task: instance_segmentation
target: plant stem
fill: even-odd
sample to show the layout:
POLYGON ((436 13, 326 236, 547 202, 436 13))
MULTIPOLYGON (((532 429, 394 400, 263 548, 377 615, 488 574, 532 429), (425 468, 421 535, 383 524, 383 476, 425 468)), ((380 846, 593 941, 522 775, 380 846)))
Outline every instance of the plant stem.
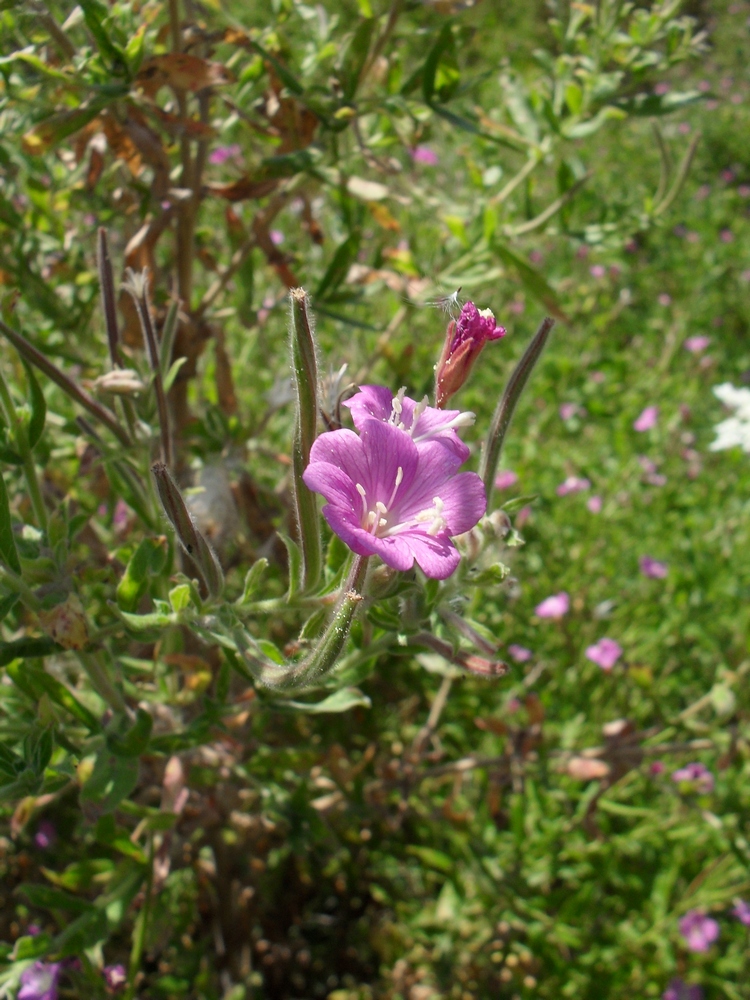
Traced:
POLYGON ((153 887, 154 848, 153 833, 149 833, 149 863, 146 883, 144 904, 139 912, 134 933, 133 945, 131 951, 128 974, 128 986, 123 1000, 134 1000, 137 986, 136 980, 140 967, 145 944, 146 934, 150 912, 153 887))
POLYGON ((121 694, 114 684, 106 668, 101 662, 99 653, 92 653, 78 652, 78 659, 89 677, 95 690, 115 712, 126 715, 130 714, 127 706, 121 694))

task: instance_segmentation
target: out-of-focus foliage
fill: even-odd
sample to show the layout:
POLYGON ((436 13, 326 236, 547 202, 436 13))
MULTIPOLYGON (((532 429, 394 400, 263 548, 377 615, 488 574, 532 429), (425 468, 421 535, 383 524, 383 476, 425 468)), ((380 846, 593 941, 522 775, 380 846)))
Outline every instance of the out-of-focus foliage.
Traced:
MULTIPOLYGON (((722 410, 710 387, 750 373, 747 5, 589 4, 398 3, 135 4, 86 1, 79 6, 35 3, 3 8, 0 107, 0 287, 2 318, 72 381, 52 381, 4 344, 2 405, 0 779, 3 807, 0 997, 11 997, 34 960, 63 962, 62 996, 112 996, 103 968, 124 966, 127 997, 252 998, 658 998, 674 979, 701 985, 708 1000, 748 998, 747 929, 732 910, 749 892, 748 732, 750 473, 745 455, 707 451, 722 410), (289 465, 293 418, 286 325, 287 289, 308 288, 318 320, 322 372, 332 371, 322 406, 328 417, 347 382, 377 381, 419 397, 430 390, 445 317, 423 303, 455 291, 493 309, 510 336, 487 349, 460 401, 477 413, 476 451, 508 373, 546 310, 559 324, 511 429, 502 463, 519 481, 493 498, 515 522, 491 565, 459 577, 438 622, 436 588, 384 602, 354 625, 344 669, 315 694, 274 696, 252 682, 243 642, 280 661, 305 649, 324 625, 318 598, 296 591, 289 465), (195 519, 223 562, 226 603, 211 604, 181 567, 147 472, 164 440, 156 381, 169 396, 177 473, 195 519), (118 298, 125 396, 115 396, 96 266, 97 226, 108 230, 118 290, 126 267, 147 268, 159 358, 149 362, 130 295, 118 298), (514 664, 497 682, 467 676, 415 640, 413 622, 428 620, 454 648, 484 643, 514 664), (696 909, 719 921, 719 940, 703 953, 689 951, 678 921, 696 909), (585 656, 605 636, 624 649, 609 673, 585 656), (566 591, 571 610, 557 621, 534 615, 541 599, 566 591), (672 780, 673 772, 702 761, 714 781, 672 780), (647 406, 659 407, 650 431, 632 427, 647 406), (644 557, 664 563, 663 576, 643 573, 644 557)), ((323 587, 340 587, 345 551, 332 542, 323 587)))

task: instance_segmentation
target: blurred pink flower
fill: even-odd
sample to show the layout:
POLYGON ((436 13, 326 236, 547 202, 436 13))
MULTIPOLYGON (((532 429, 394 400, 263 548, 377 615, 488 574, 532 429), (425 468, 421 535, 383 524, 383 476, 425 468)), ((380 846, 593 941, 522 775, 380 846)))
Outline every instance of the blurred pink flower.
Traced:
POLYGON ((508 700, 506 704, 506 711, 510 714, 514 714, 520 710, 522 706, 521 701, 517 698, 513 697, 508 700))
POLYGON ((123 965, 118 963, 113 965, 105 966, 102 970, 108 992, 117 992, 127 984, 127 974, 123 965))
POLYGON ((654 761, 650 766, 649 771, 652 776, 657 776, 663 773, 666 769, 666 765, 661 761, 654 761))
POLYGON ((496 476, 494 483, 495 487, 499 490, 505 490, 514 486, 518 481, 518 476, 513 470, 501 470, 496 476))
POLYGON ((672 780, 678 783, 692 783, 696 792, 707 794, 713 791, 715 783, 713 774, 701 762, 694 762, 673 772, 672 776, 672 780))
POLYGON ((543 254, 538 250, 536 249, 529 252, 529 259, 531 263, 536 264, 542 263, 543 259, 543 254))
POLYGON ((535 609, 536 615, 541 618, 550 618, 557 619, 563 617, 569 610, 569 595, 565 592, 561 592, 547 598, 537 605, 535 609))
POLYGON ((710 337, 703 335, 691 336, 685 340, 683 345, 685 349, 694 354, 702 353, 709 345, 711 341, 710 337))
POLYGON ((516 526, 520 531, 532 515, 532 508, 530 505, 526 505, 519 511, 515 521, 516 526))
POLYGON ((272 243, 275 245, 279 245, 284 242, 285 237, 282 231, 275 229, 269 230, 269 235, 272 243))
POLYGON ((20 977, 20 988, 17 994, 17 1000, 58 1000, 58 982, 62 972, 63 966, 62 962, 49 963, 37 961, 24 970, 20 977))
POLYGON ((567 421, 578 414, 579 410, 578 404, 573 402, 567 402, 560 405, 559 410, 559 414, 562 419, 567 421))
POLYGON ((704 911, 696 909, 688 912, 679 922, 679 928, 689 950, 700 953, 708 951, 710 947, 719 937, 719 926, 717 922, 706 915, 704 911))
POLYGON ((638 248, 638 244, 636 240, 630 239, 624 244, 624 248, 627 253, 633 253, 637 252, 638 248))
POLYGON ((526 662, 531 659, 533 655, 532 651, 518 644, 512 644, 508 646, 508 653, 515 662, 521 663, 526 662))
POLYGON ((414 162, 424 165, 431 166, 436 166, 439 161, 437 154, 429 147, 424 145, 420 145, 410 150, 410 154, 414 162))
POLYGON ((730 95, 730 102, 735 105, 740 105, 743 101, 743 95, 740 93, 734 93, 730 95))
POLYGON ((605 637, 601 639, 595 644, 588 647, 585 652, 586 657, 607 672, 611 671, 617 661, 621 656, 623 651, 621 646, 614 640, 605 637))
POLYGON ((731 168, 727 168, 722 171, 721 176, 722 180, 729 184, 733 182, 735 178, 734 172, 731 168))
POLYGON ((586 478, 575 476, 571 476, 558 486, 556 491, 558 496, 565 496, 569 494, 576 493, 588 490, 591 486, 591 482, 586 478))
POLYGON ((666 577, 668 572, 668 565, 664 562, 660 561, 649 556, 644 556, 640 558, 639 563, 641 573, 647 577, 654 579, 662 579, 666 577))
POLYGON ((590 267, 590 274, 595 278, 600 279, 606 276, 606 269, 603 265, 599 264, 595 264, 590 267))
POLYGON ((659 406, 652 405, 645 408, 633 424, 633 428, 638 432, 645 432, 654 428, 657 423, 659 415, 659 406))
POLYGON ((737 194, 741 197, 746 198, 750 197, 750 185, 743 184, 737 187, 737 194))
POLYGON ((696 244, 700 242, 700 234, 695 231, 689 231, 686 236, 686 241, 692 244, 696 244))
POLYGON ((721 230, 719 235, 720 239, 724 243, 729 243, 734 241, 734 234, 730 229, 726 228, 721 230))
POLYGON ((712 111, 716 110, 720 106, 720 102, 715 99, 707 100, 705 106, 708 111, 712 111))
POLYGON ((743 900, 739 900, 736 905, 733 911, 734 916, 742 922, 746 926, 750 926, 750 904, 743 900))
POLYGON ((664 95, 668 93, 670 89, 669 83, 665 82, 660 82, 655 85, 654 89, 654 93, 660 96, 664 95))
POLYGON ((130 513, 130 509, 123 499, 119 498, 116 503, 113 514, 113 528, 117 533, 124 531, 127 527, 130 513))
POLYGON ((590 377, 593 382, 597 384, 602 384, 606 380, 606 376, 604 372, 599 371, 595 371, 591 373, 590 377))
POLYGON ((711 187, 707 184, 703 184, 696 190, 695 195, 696 200, 703 200, 707 198, 711 193, 711 187))
POLYGON ((698 90, 705 93, 711 90, 711 85, 709 81, 703 80, 698 83, 697 86, 698 90))
POLYGON ((33 839, 35 846, 41 850, 44 850, 54 846, 58 838, 56 829, 52 822, 44 818, 39 824, 33 839))
POLYGON ((517 314, 522 314, 525 309, 525 300, 521 298, 522 299, 515 299, 509 304, 508 309, 510 313, 517 314))
POLYGON ((741 279, 745 282, 750 282, 750 269, 748 270, 744 270, 740 275, 741 279))
POLYGON ((211 164, 218 165, 225 163, 229 159, 237 157, 241 154, 241 147, 237 144, 233 144, 226 146, 220 146, 213 150, 209 156, 209 161, 211 164))
POLYGON ((704 1000, 704 994, 702 988, 698 985, 685 983, 681 978, 675 978, 670 983, 667 989, 662 995, 662 1000, 704 1000))
POLYGON ((603 502, 602 497, 598 495, 595 495, 589 498, 586 505, 589 511, 594 514, 598 514, 602 511, 603 502))
POLYGON ((658 296, 657 300, 659 304, 665 307, 669 306, 672 302, 671 296, 667 293, 662 293, 658 296))
POLYGON ((586 259, 589 253, 589 249, 587 245, 584 244, 579 247, 576 252, 576 258, 580 260, 586 259))
POLYGON ((684 135, 690 133, 691 129, 691 125, 687 122, 683 122, 678 125, 678 132, 684 135))

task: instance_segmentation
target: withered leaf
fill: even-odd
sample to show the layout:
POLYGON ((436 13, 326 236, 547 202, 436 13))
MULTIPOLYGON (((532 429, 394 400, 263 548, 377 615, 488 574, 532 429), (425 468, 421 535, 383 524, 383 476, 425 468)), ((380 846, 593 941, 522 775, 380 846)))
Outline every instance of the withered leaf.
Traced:
POLYGON ((279 181, 275 178, 259 179, 244 175, 236 181, 224 184, 211 183, 207 185, 207 189, 212 193, 233 202, 251 198, 261 198, 273 191, 279 181))
POLYGON ((222 64, 183 53, 171 53, 153 57, 143 64, 135 79, 136 86, 149 96, 153 98, 162 86, 169 86, 178 91, 197 92, 211 86, 218 86, 228 83, 231 79, 230 73, 222 64))

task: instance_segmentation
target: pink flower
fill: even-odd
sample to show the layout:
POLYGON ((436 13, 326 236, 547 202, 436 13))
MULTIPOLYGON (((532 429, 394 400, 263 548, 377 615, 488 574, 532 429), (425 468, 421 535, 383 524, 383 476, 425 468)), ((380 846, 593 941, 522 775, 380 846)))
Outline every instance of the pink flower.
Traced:
POLYGON ((659 415, 659 406, 652 405, 645 408, 633 424, 633 428, 638 432, 645 432, 650 430, 656 426, 659 415))
POLYGON ((457 392, 465 382, 473 365, 487 342, 502 339, 506 334, 505 328, 497 325, 494 315, 490 309, 479 310, 473 302, 469 301, 463 307, 458 319, 449 323, 441 356, 436 367, 436 403, 438 408, 442 408, 451 396, 457 392))
POLYGON ((737 194, 741 197, 746 198, 750 197, 750 186, 745 184, 738 186, 737 190, 737 194))
POLYGON ((708 951, 710 947, 719 937, 719 926, 717 922, 706 915, 704 911, 696 909, 688 912, 679 922, 679 928, 689 950, 695 952, 700 953, 708 951))
POLYGON ((62 969, 62 963, 46 963, 38 960, 31 966, 25 969, 20 978, 20 988, 17 994, 17 1000, 58 1000, 58 983, 62 969))
POLYGON ((745 282, 750 282, 750 269, 742 271, 739 278, 745 282))
POLYGON ((700 234, 695 231, 688 231, 686 238, 687 241, 692 244, 696 244, 700 242, 700 234))
POLYGON ((615 664, 622 654, 623 651, 620 645, 614 640, 605 637, 601 639, 595 644, 588 647, 585 653, 586 657, 607 672, 611 671, 615 664))
POLYGON ((639 561, 640 570, 643 575, 652 579, 662 579, 666 577, 668 572, 668 568, 667 564, 648 556, 642 556, 639 561))
POLYGON ((703 794, 707 794, 713 791, 715 783, 713 774, 700 762, 695 762, 673 772, 672 776, 672 780, 680 784, 685 783, 693 786, 692 790, 703 794))
POLYGON ((209 156, 209 161, 211 164, 218 165, 225 163, 229 159, 238 157, 241 153, 241 147, 237 144, 233 144, 228 146, 220 146, 213 150, 209 156))
POLYGON ((711 99, 706 101, 705 106, 708 111, 714 111, 718 109, 720 105, 719 101, 715 99, 711 99))
POLYGON ((602 497, 598 495, 595 495, 588 499, 586 506, 588 510, 593 514, 598 514, 602 511, 603 502, 602 497))
POLYGON ((279 245, 283 243, 285 238, 283 233, 279 230, 273 229, 269 231, 269 235, 272 243, 275 245, 279 245))
POLYGON ((532 250, 529 254, 529 258, 530 262, 534 264, 538 264, 542 263, 543 259, 543 254, 538 250, 532 250))
POLYGON ((595 371, 591 373, 590 377, 593 382, 597 384, 601 384, 605 382, 606 376, 604 372, 599 371, 595 371))
POLYGON ((661 761, 654 761, 650 766, 649 771, 651 775, 655 777, 661 775, 666 769, 666 765, 661 761))
POLYGON ((439 161, 437 154, 429 147, 424 145, 420 145, 410 150, 410 154, 414 162, 428 166, 436 166, 439 161))
POLYGON ((695 197, 698 200, 703 200, 707 198, 711 193, 711 187, 707 184, 703 184, 696 190, 695 197))
POLYGON ((587 245, 584 244, 579 247, 576 252, 576 259, 583 260, 587 258, 589 253, 589 249, 587 245))
POLYGON ((657 95, 662 96, 668 93, 670 89, 669 83, 665 82, 659 82, 654 88, 654 93, 657 95))
POLYGON ((662 995, 662 1000, 704 1000, 704 993, 700 986, 687 984, 681 979, 675 977, 670 983, 667 989, 662 995))
POLYGON ((727 168, 722 171, 721 176, 722 180, 728 184, 733 182, 735 178, 734 172, 731 168, 727 168))
POLYGON ((734 238, 733 232, 730 229, 726 228, 721 230, 719 236, 721 241, 725 243, 733 242, 734 238))
POLYGON ((513 470, 501 470, 497 475, 494 482, 495 487, 499 490, 505 490, 514 487, 518 481, 518 476, 513 470))
POLYGON ((127 979, 127 974, 123 964, 107 965, 102 970, 106 985, 109 992, 116 992, 125 986, 127 979))
POLYGON ((691 126, 688 122, 683 122, 678 125, 678 132, 684 135, 689 134, 691 130, 691 126))
POLYGON ((562 483, 558 486, 556 491, 558 496, 565 496, 569 494, 576 493, 588 490, 591 486, 591 482, 586 478, 574 476, 570 476, 562 483))
POLYGON ((567 402, 560 405, 559 410, 560 418, 566 421, 577 415, 579 411, 579 405, 573 402, 567 402))
POLYGON ((55 826, 48 820, 45 819, 40 822, 38 827, 34 836, 34 845, 41 850, 45 850, 53 846, 57 840, 57 832, 55 826))
POLYGON ((730 95, 730 102, 735 105, 740 105, 743 101, 743 95, 740 93, 734 93, 730 95))
POLYGON ((526 662, 531 659, 533 655, 532 651, 518 644, 512 644, 508 646, 508 653, 515 662, 521 663, 526 662))
POLYGON ((536 615, 541 618, 547 618, 558 619, 564 616, 569 610, 569 595, 565 592, 561 592, 547 598, 537 605, 535 609, 536 615))
POLYGON ((704 93, 711 91, 711 85, 709 81, 703 80, 698 83, 697 86, 698 90, 704 93))
POLYGON ((710 337, 703 335, 698 335, 687 338, 684 342, 684 348, 690 352, 696 354, 702 353, 709 345, 711 341, 710 337))
POLYGON ((736 905, 733 911, 735 917, 746 926, 750 927, 750 904, 743 900, 739 900, 736 905))
POLYGON ((658 296, 657 300, 659 304, 665 307, 669 306, 672 302, 671 296, 667 293, 662 293, 658 296))
POLYGON ((417 444, 408 430, 391 422, 371 417, 362 421, 360 435, 346 428, 321 434, 312 445, 310 463, 302 476, 308 488, 323 495, 327 502, 322 511, 330 527, 357 555, 378 555, 390 567, 405 572, 416 562, 427 576, 441 580, 453 574, 461 558, 451 538, 472 529, 486 511, 486 500, 482 480, 473 472, 457 473, 462 460, 450 443, 434 439, 417 444))
POLYGON ((521 529, 528 522, 532 515, 533 511, 531 505, 524 505, 518 513, 515 520, 516 528, 521 529))
POLYGON ((525 300, 522 298, 518 299, 514 299, 508 307, 509 311, 514 314, 519 315, 523 313, 525 309, 525 300))
POLYGON ((590 273, 594 278, 599 279, 605 277, 606 273, 606 269, 603 265, 599 264, 595 264, 590 267, 590 273))

